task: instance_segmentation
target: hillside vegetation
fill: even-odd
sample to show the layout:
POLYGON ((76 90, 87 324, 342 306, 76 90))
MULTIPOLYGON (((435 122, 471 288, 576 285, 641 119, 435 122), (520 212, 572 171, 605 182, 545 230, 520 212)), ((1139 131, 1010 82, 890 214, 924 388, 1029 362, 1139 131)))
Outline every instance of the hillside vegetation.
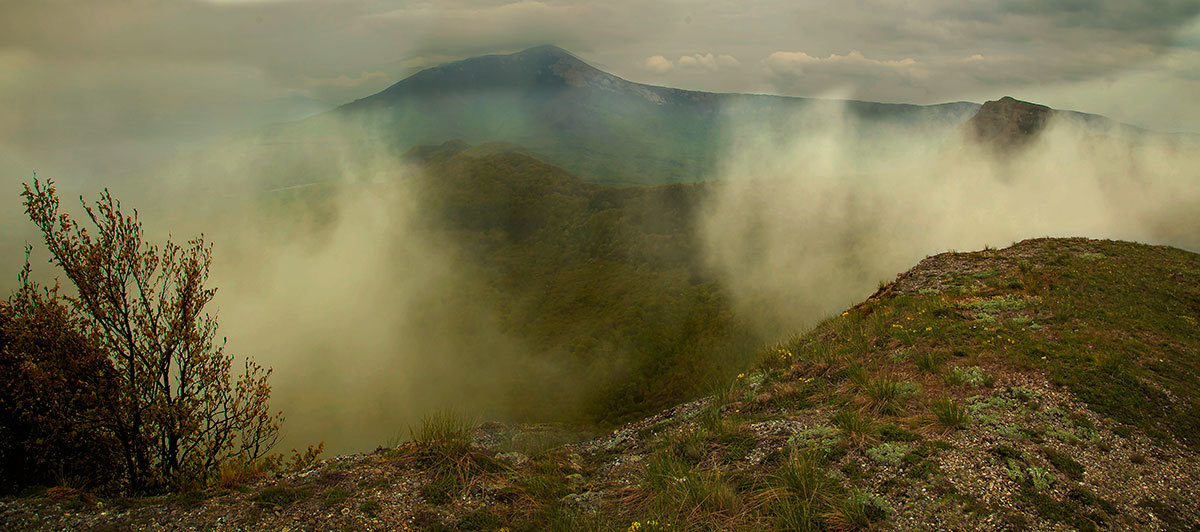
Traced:
POLYGON ((180 498, 132 501, 99 501, 67 490, 4 505, 0 517, 9 528, 143 527, 167 519, 181 526, 252 529, 599 530, 847 530, 872 528, 1014 530, 1126 529, 1185 530, 1200 526, 1197 445, 1197 358, 1200 346, 1200 256, 1173 248, 1081 239, 1037 239, 1002 250, 944 254, 927 259, 862 303, 761 354, 760 361, 702 400, 682 404, 593 440, 561 445, 570 437, 551 426, 465 426, 451 417, 429 417, 411 441, 370 454, 339 457, 295 474, 180 498))
MULTIPOLYGON (((717 283, 702 269, 694 221, 704 193, 702 185, 680 185, 646 188, 611 188, 588 184, 563 170, 522 154, 507 152, 476 157, 462 153, 437 157, 427 162, 423 178, 429 182, 422 195, 431 211, 439 213, 439 223, 479 266, 479 276, 496 291, 497 299, 488 302, 505 310, 504 320, 511 333, 545 354, 557 353, 601 373, 592 373, 602 383, 587 401, 586 421, 605 423, 627 420, 694 396, 697 390, 718 377, 731 375, 756 343, 744 325, 734 317, 717 283)), ((529 397, 530 408, 546 405, 546 397, 529 397)))
MULTIPOLYGON (((420 169, 383 187, 403 187, 421 203, 421 228, 452 249, 463 280, 458 286, 440 288, 449 302, 437 319, 450 323, 461 308, 493 310, 504 336, 518 342, 537 360, 553 361, 561 373, 552 378, 501 366, 486 376, 501 388, 500 406, 517 419, 567 421, 611 427, 697 396, 713 381, 733 376, 762 344, 734 314, 714 276, 704 269, 695 222, 707 190, 704 184, 614 188, 587 183, 571 173, 522 153, 520 147, 498 144, 471 146, 459 140, 410 150, 404 160, 420 169)), ((339 190, 331 185, 278 194, 273 200, 279 212, 333 212, 339 190)), ((462 351, 446 367, 473 367, 505 360, 501 356, 462 351)))

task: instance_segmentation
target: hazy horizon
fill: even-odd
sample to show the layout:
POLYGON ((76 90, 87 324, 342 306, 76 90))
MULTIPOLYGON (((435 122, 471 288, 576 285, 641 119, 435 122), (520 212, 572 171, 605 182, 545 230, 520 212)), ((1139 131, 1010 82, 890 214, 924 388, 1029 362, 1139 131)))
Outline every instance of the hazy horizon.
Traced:
POLYGON ((825 3, 769 1, 750 3, 609 2, 601 6, 575 0, 520 1, 450 0, 435 3, 373 0, 189 0, 149 3, 133 0, 0 3, 0 133, 0 167, 6 188, 36 170, 65 179, 112 176, 214 137, 274 122, 295 120, 371 94, 428 66, 479 55, 512 52, 540 44, 557 44, 599 68, 632 81, 694 90, 809 96, 836 95, 860 100, 925 104, 952 101, 985 101, 1007 95, 1056 107, 1092 113, 1153 130, 1200 132, 1200 1, 1178 0, 1149 4, 1107 1, 1007 2, 968 5, 944 0, 899 5, 868 0, 828 8, 825 3))

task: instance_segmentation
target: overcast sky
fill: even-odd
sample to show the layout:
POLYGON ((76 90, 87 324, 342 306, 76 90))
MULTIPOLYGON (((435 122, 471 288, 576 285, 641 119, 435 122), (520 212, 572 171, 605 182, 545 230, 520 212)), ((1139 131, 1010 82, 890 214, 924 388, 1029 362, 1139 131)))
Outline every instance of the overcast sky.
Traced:
POLYGON ((375 92, 425 66, 481 54, 509 52, 544 43, 557 44, 601 68, 631 80, 693 89, 839 97, 896 102, 984 101, 1006 95, 1099 114, 1152 129, 1200 132, 1200 0, 843 0, 722 0, 706 2, 626 0, 505 1, 463 0, 411 2, 372 0, 0 0, 0 171, 11 172, 91 172, 102 175, 205 138, 274 121, 296 119, 375 92))

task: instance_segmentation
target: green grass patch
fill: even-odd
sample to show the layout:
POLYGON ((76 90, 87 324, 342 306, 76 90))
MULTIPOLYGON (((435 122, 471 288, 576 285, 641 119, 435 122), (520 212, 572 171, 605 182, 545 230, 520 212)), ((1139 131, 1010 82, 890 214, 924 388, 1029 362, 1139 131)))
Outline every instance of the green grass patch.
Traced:
POLYGON ((880 440, 887 442, 910 442, 920 439, 920 435, 893 423, 889 423, 879 425, 877 430, 880 440))
POLYGON ((327 508, 333 508, 339 506, 351 496, 351 492, 344 489, 334 487, 325 491, 321 496, 322 505, 327 508))
POLYGON ((359 511, 365 515, 372 517, 376 516, 382 509, 382 503, 378 500, 373 498, 361 502, 359 506, 359 511))
POLYGON ((842 437, 834 427, 822 425, 801 430, 789 438, 789 445, 793 448, 802 451, 808 450, 815 451, 822 453, 828 453, 837 445, 842 441, 842 437))
POLYGON ((1019 294, 1004 294, 1006 295, 997 296, 986 299, 974 301, 966 305, 968 308, 977 312, 988 314, 995 314, 1001 312, 1007 312, 1020 310, 1025 308, 1030 305, 1035 304, 1041 301, 1040 296, 1031 296, 1019 294))
POLYGON ((461 488, 456 478, 451 475, 445 475, 437 477, 424 484, 419 490, 420 495, 429 503, 433 505, 442 505, 450 502, 461 488))
POLYGON ((753 450, 757 443, 756 438, 751 434, 743 432, 731 432, 718 437, 717 441, 721 448, 720 454, 723 462, 730 463, 743 459, 753 450))
POLYGON ((665 453, 657 453, 649 459, 641 486, 652 511, 661 516, 686 516, 700 514, 734 516, 740 511, 744 503, 741 495, 725 474, 717 471, 701 471, 665 453))
POLYGON ((904 457, 910 452, 910 447, 908 446, 891 443, 883 443, 866 450, 866 455, 877 463, 889 465, 900 465, 904 457))
POLYGON ((1082 480, 1085 467, 1069 455, 1049 447, 1042 447, 1039 450, 1044 457, 1057 469, 1068 477, 1074 480, 1082 480))
POLYGON ((259 491, 252 499, 256 503, 266 506, 270 506, 280 508, 286 508, 297 502, 307 499, 312 493, 308 490, 282 485, 278 485, 265 488, 259 491))
POLYGON ((491 510, 487 508, 480 508, 465 515, 458 520, 457 527, 460 530, 473 531, 493 531, 504 527, 505 521, 499 516, 491 510))
POLYGON ((856 411, 844 410, 835 414, 830 418, 830 423, 837 428, 844 441, 860 446, 875 439, 876 435, 876 427, 870 418, 856 411))
POLYGON ((962 403, 949 398, 940 398, 931 405, 931 409, 937 422, 948 429, 956 430, 965 428, 970 424, 971 420, 968 410, 962 403))
POLYGON ((952 386, 969 386, 975 388, 991 386, 995 379, 978 366, 971 366, 969 367, 956 367, 944 376, 945 383, 952 386))
POLYGON ((932 351, 919 351, 913 357, 914 363, 919 370, 923 372, 936 374, 940 373, 947 358, 944 353, 932 351))

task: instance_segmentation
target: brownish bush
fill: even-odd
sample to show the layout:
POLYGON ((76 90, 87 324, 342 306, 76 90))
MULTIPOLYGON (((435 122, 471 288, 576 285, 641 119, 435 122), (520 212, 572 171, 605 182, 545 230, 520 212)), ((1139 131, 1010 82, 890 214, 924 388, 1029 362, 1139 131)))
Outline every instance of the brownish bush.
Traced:
MULTIPOLYGON (((82 226, 61 210, 53 182, 35 182, 23 191, 26 214, 41 231, 52 261, 74 285, 71 295, 60 298, 55 290, 40 292, 28 282, 28 260, 13 310, 14 338, 36 347, 25 348, 26 356, 12 354, 10 388, 14 401, 11 411, 18 418, 40 412, 54 413, 56 422, 27 434, 14 432, 10 439, 13 449, 40 445, 36 431, 50 429, 69 442, 71 430, 102 434, 118 458, 115 468, 128 492, 171 490, 215 483, 224 463, 237 461, 252 463, 266 456, 277 440, 281 414, 269 412, 269 371, 245 358, 241 374, 233 374, 234 356, 226 352, 217 335, 217 318, 204 310, 216 291, 206 285, 212 248, 200 237, 181 245, 168 241, 162 247, 146 242, 136 211, 127 214, 106 190, 95 204, 82 203, 89 222, 82 226), (38 369, 56 364, 61 367, 47 374, 38 369), (37 405, 44 398, 61 404, 37 405), (45 391, 61 390, 62 397, 45 391)), ((87 459, 87 454, 70 454, 56 462, 63 472, 72 461, 87 459)), ((40 428, 37 418, 25 421, 40 428)))
POLYGON ((116 441, 106 421, 111 417, 110 403, 116 389, 112 365, 107 357, 81 329, 67 308, 62 305, 55 290, 42 290, 28 283, 28 265, 21 275, 21 288, 6 302, 0 301, 0 491, 11 492, 35 485, 62 485, 92 489, 110 487, 122 474, 116 451, 116 441))

